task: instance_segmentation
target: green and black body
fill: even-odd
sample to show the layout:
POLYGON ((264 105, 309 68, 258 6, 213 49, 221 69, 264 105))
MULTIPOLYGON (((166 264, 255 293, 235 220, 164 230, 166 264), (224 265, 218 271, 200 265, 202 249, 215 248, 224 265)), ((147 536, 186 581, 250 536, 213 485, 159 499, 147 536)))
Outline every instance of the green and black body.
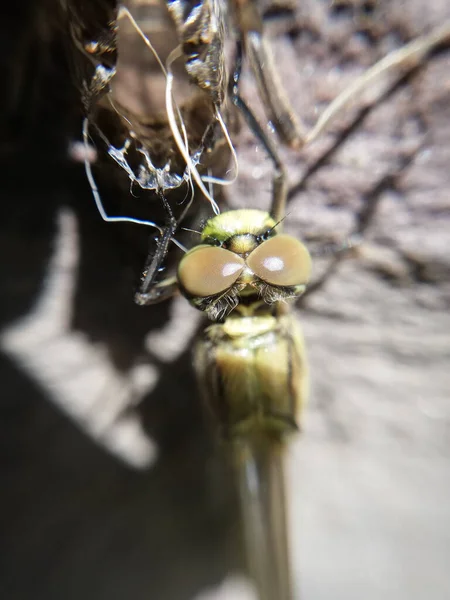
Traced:
POLYGON ((255 582, 261 600, 292 600, 293 595, 290 571, 290 557, 284 471, 284 457, 287 440, 300 429, 300 416, 307 392, 307 368, 301 331, 287 303, 287 299, 298 297, 304 290, 310 274, 310 257, 305 247, 297 240, 278 233, 276 223, 266 212, 253 210, 230 211, 211 219, 203 229, 201 243, 182 258, 178 271, 180 288, 194 306, 203 307, 209 316, 220 318, 205 329, 195 347, 194 360, 199 385, 209 414, 231 453, 236 470, 249 570, 255 582))

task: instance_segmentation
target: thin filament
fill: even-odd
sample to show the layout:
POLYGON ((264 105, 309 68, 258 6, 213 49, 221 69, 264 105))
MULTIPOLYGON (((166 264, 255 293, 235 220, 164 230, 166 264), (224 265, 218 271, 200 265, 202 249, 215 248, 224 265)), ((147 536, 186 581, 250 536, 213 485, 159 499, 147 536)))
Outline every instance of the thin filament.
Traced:
MULTIPOLYGON (((147 47, 149 48, 157 62, 167 81, 167 71, 156 50, 150 40, 144 33, 128 9, 122 5, 119 10, 118 17, 118 21, 123 16, 127 17, 147 47)), ((184 125, 179 108, 175 103, 177 114, 180 121, 184 139, 187 147, 187 132, 184 125)), ((115 109, 117 113, 125 119, 132 128, 132 124, 115 109)), ((114 107, 111 100, 110 101, 112 106, 114 107)))
POLYGON ((235 150, 226 125, 220 112, 217 106, 216 111, 216 118, 220 125, 223 134, 226 140, 231 153, 235 172, 234 176, 230 179, 217 178, 209 175, 201 177, 204 182, 209 182, 218 185, 223 186, 227 186, 233 184, 237 179, 239 172, 239 167, 238 162, 237 155, 235 150))
MULTIPOLYGON (((85 150, 84 165, 87 178, 90 185, 93 197, 98 210, 103 220, 107 222, 126 222, 153 227, 162 235, 163 229, 155 223, 148 220, 144 220, 123 216, 109 216, 104 209, 98 189, 94 179, 90 163, 88 158, 89 140, 89 122, 87 117, 83 121, 83 139, 85 150)), ((172 237, 171 240, 179 249, 186 253, 187 249, 182 244, 172 237)))
POLYGON ((216 202, 211 196, 203 183, 202 179, 189 154, 186 142, 182 139, 174 113, 172 93, 173 85, 173 75, 171 71, 170 66, 179 55, 178 49, 171 53, 168 59, 167 64, 166 96, 165 94, 167 116, 170 128, 174 137, 175 142, 181 154, 185 161, 189 171, 199 188, 210 203, 216 215, 220 214, 220 210, 216 202))
POLYGON ((369 84, 378 78, 382 74, 403 66, 404 68, 411 69, 415 66, 435 47, 450 38, 450 22, 446 22, 443 26, 437 27, 428 34, 410 42, 401 48, 389 54, 366 71, 364 75, 358 78, 341 93, 324 111, 311 131, 305 136, 304 144, 308 143, 315 139, 342 108, 343 108, 369 84))

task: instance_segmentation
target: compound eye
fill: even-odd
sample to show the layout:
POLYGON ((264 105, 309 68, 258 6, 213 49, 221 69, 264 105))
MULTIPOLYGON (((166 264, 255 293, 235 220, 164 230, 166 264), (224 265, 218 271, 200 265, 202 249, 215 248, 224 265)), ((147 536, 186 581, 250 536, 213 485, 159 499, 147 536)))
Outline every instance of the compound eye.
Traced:
POLYGON ((204 298, 210 296, 215 295, 228 289, 236 282, 245 266, 244 260, 239 256, 225 249, 206 245, 199 245, 185 255, 180 262, 178 269, 178 278, 182 288, 191 296, 204 298))
POLYGON ((254 273, 261 279, 269 284, 279 286, 290 286, 305 285, 309 280, 311 273, 311 259, 308 250, 300 241, 293 237, 285 234, 281 234, 271 238, 264 242, 251 253, 247 259, 247 264, 254 273))

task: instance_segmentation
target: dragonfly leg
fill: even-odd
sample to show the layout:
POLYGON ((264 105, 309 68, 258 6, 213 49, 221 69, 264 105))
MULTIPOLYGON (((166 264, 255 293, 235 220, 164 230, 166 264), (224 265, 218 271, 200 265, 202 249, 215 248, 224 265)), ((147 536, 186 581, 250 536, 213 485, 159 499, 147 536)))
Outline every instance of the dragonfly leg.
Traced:
POLYGON ((308 131, 299 121, 284 91, 284 87, 274 66, 270 46, 264 34, 262 18, 255 3, 248 0, 235 1, 235 11, 251 68, 257 82, 259 93, 265 107, 267 115, 281 141, 292 148, 299 148, 308 144, 316 139, 342 111, 375 82, 385 77, 388 82, 393 77, 400 77, 411 71, 426 60, 427 56, 437 48, 450 42, 450 20, 439 25, 426 34, 417 38, 400 48, 391 52, 376 63, 341 92, 331 104, 326 108, 313 127, 308 131))
MULTIPOLYGON (((317 138, 327 127, 334 118, 371 85, 386 76, 388 87, 392 82, 392 77, 399 78, 414 69, 427 59, 428 55, 438 47, 450 43, 450 20, 439 25, 426 34, 415 39, 398 49, 391 52, 354 80, 352 84, 345 88, 323 112, 313 127, 304 137, 304 144, 308 144, 317 138)), ((370 104, 375 104, 383 94, 382 90, 378 95, 378 99, 372 100, 370 104)))
POLYGON ((285 216, 286 201, 287 195, 287 182, 286 171, 275 146, 270 138, 261 126, 251 109, 241 97, 239 91, 239 86, 242 67, 242 45, 238 41, 237 48, 237 53, 235 69, 232 78, 231 83, 230 96, 233 103, 239 110, 243 116, 249 128, 261 144, 274 166, 274 170, 272 194, 272 200, 270 214, 277 222, 282 220, 285 216))
POLYGON ((293 109, 285 92, 281 80, 275 67, 269 42, 264 34, 263 21, 256 2, 249 0, 241 0, 233 2, 238 28, 242 36, 246 56, 248 57, 250 67, 257 83, 259 94, 264 105, 267 117, 272 124, 281 142, 293 148, 297 148, 303 145, 304 129, 293 109))
POLYGON ((160 280, 159 277, 168 253, 169 245, 175 234, 178 224, 167 201, 164 196, 160 194, 166 211, 167 221, 161 235, 157 240, 157 244, 156 251, 149 251, 142 275, 140 284, 134 298, 135 302, 140 305, 147 305, 157 303, 165 300, 174 295, 178 288, 176 277, 170 277, 160 280))

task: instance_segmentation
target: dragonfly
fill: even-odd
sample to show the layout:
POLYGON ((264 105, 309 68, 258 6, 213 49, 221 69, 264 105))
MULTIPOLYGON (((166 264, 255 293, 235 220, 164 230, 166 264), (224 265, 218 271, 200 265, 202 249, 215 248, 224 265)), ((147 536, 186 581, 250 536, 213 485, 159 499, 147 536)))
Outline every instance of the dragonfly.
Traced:
MULTIPOLYGON (((178 291, 214 322, 205 329, 194 350, 194 365, 205 404, 215 426, 231 450, 240 492, 249 570, 262 600, 290 600, 293 596, 283 465, 285 451, 292 436, 301 429, 301 412, 307 396, 307 368, 302 335, 289 304, 306 293, 311 274, 311 255, 302 241, 283 233, 287 199, 286 171, 275 143, 239 93, 242 68, 247 63, 254 78, 267 118, 281 143, 296 149, 314 141, 340 111, 364 89, 383 76, 410 70, 424 60, 430 51, 450 38, 448 23, 387 56, 338 96, 309 131, 302 126, 289 105, 274 67, 257 4, 250 2, 230 2, 228 6, 236 31, 234 64, 228 76, 224 48, 226 15, 220 2, 193 3, 167 2, 168 15, 177 44, 160 66, 165 80, 166 129, 174 136, 171 144, 163 143, 165 155, 158 157, 139 118, 115 99, 110 103, 123 46, 120 31, 121 20, 127 19, 150 48, 151 42, 127 7, 120 7, 108 21, 115 25, 100 29, 102 35, 90 36, 87 43, 84 33, 73 33, 84 53, 92 58, 94 73, 85 88, 84 101, 86 116, 83 135, 88 139, 90 122, 102 123, 104 107, 119 117, 123 129, 118 143, 111 143, 98 124, 93 124, 108 153, 136 186, 154 193, 165 213, 163 224, 147 219, 106 215, 89 163, 86 167, 95 200, 105 220, 125 220, 156 229, 156 249, 149 253, 134 300, 142 306, 165 300, 178 291), (222 213, 209 187, 226 183, 215 175, 204 174, 204 164, 215 164, 218 144, 227 157, 235 152, 228 129, 236 114, 240 114, 273 163, 272 198, 268 210, 243 208, 222 213), (179 260, 176 275, 166 277, 164 267, 171 244, 178 245, 176 236, 190 209, 199 204, 188 198, 175 216, 169 194, 185 195, 194 184, 215 214, 201 227, 200 241, 179 260), (185 106, 177 106, 172 97, 172 64, 181 59, 184 72, 198 96, 193 102, 203 103, 207 117, 195 138, 185 106), (205 31, 209 45, 201 38, 205 31)), ((340 259, 352 244, 330 249, 340 259)), ((319 279, 310 286, 316 289, 325 279, 319 279)))

